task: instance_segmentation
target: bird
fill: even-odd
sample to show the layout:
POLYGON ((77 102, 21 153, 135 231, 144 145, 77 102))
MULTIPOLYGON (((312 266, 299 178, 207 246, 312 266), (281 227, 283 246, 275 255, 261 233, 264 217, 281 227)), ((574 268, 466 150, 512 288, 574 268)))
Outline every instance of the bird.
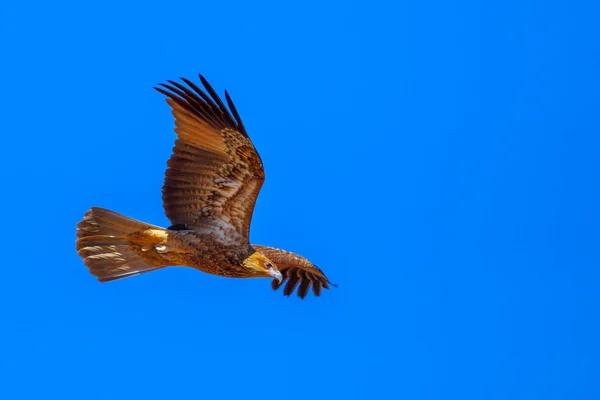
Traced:
POLYGON ((334 286, 321 269, 302 256, 278 248, 250 244, 250 225, 257 197, 265 179, 263 164, 227 91, 225 95, 226 105, 206 79, 198 74, 203 89, 191 80, 180 77, 180 82, 171 80, 158 84, 154 89, 164 95, 174 117, 176 138, 172 153, 168 161, 162 191, 163 208, 172 225, 165 228, 136 220, 104 208, 90 207, 76 227, 76 250, 91 274, 101 282, 112 281, 173 266, 190 267, 212 275, 234 278, 272 278, 272 289, 277 290, 284 285, 283 294, 290 297, 296 289, 297 296, 304 299, 312 288, 313 294, 318 297, 324 289, 334 286))

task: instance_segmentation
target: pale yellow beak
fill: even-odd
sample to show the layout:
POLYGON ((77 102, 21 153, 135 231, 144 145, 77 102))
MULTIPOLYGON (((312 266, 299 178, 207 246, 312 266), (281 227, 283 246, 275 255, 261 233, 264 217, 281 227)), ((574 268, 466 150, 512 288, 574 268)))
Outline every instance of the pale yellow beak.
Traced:
POLYGON ((281 283, 282 279, 282 275, 281 272, 274 267, 268 270, 269 275, 270 275, 275 279, 277 279, 278 283, 281 283))

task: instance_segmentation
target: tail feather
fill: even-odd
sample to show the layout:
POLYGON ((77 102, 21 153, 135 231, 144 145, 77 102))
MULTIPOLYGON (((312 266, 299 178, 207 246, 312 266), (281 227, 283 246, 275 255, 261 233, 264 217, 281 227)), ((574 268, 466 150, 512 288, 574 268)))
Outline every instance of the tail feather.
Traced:
POLYGON ((84 218, 77 226, 77 236, 78 238, 94 235, 99 235, 122 236, 141 230, 148 229, 163 229, 157 226, 149 224, 130 218, 109 210, 97 207, 93 207, 85 213, 84 218))
POLYGON ((94 207, 85 213, 83 220, 78 223, 76 249, 91 273, 103 282, 119 279, 159 269, 165 267, 150 264, 132 250, 126 236, 131 233, 148 229, 163 229, 159 227, 129 218, 109 210, 94 207))

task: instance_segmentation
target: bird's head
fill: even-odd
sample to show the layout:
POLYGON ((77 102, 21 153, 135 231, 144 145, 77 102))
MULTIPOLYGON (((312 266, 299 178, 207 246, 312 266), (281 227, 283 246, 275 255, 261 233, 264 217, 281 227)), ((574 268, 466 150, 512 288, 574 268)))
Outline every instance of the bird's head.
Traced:
POLYGON ((255 252, 250 256, 243 261, 242 265, 251 272, 251 274, 257 277, 271 277, 277 279, 280 283, 282 279, 282 275, 274 263, 265 256, 259 252, 255 252))

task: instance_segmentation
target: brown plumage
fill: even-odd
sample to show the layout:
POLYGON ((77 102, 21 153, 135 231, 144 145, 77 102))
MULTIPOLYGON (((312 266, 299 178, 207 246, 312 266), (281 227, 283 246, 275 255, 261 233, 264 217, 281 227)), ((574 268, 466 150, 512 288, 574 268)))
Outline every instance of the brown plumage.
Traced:
POLYGON ((290 296, 297 287, 298 296, 304 299, 311 287, 316 297, 331 284, 323 272, 306 259, 290 252, 269 247, 251 245, 249 241, 250 224, 255 202, 265 178, 262 162, 248 135, 237 111, 227 92, 224 93, 229 110, 207 81, 199 75, 206 92, 189 80, 182 78, 183 84, 172 81, 155 89, 166 96, 175 119, 177 137, 173 153, 168 161, 162 193, 164 210, 172 225, 167 229, 137 221, 105 209, 92 207, 78 224, 76 248, 90 272, 103 282, 122 278, 170 266, 188 266, 211 274, 228 277, 272 277, 274 291, 284 284, 284 295, 290 296))

